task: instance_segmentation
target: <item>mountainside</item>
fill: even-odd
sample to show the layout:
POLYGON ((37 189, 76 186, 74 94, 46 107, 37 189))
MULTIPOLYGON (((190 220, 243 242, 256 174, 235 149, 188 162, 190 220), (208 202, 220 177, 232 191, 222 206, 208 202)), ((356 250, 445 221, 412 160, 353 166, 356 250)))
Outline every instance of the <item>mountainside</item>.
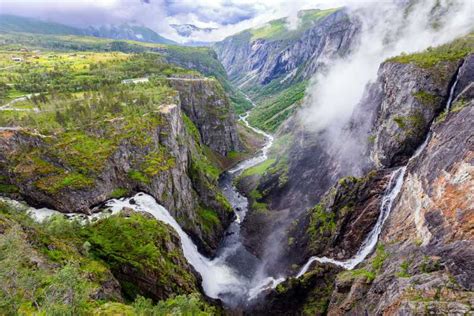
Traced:
POLYGON ((13 86, 17 91, 7 91, 6 101, 10 93, 28 92, 32 98, 14 99, 3 107, 1 118, 1 173, 2 192, 21 197, 33 205, 42 205, 64 212, 77 212, 90 213, 93 207, 111 198, 146 191, 160 201, 199 242, 204 252, 213 252, 233 215, 230 208, 217 187, 218 168, 208 160, 218 154, 224 157, 241 150, 232 108, 221 86, 216 80, 199 76, 197 72, 176 67, 163 61, 162 56, 153 54, 133 56, 113 53, 93 53, 81 56, 58 53, 53 60, 46 56, 36 59, 38 66, 23 74, 24 69, 17 73, 13 86), (59 78, 54 71, 37 81, 34 74, 44 71, 38 65, 61 67, 59 78), (147 82, 136 83, 120 80, 139 77, 152 76, 147 82), (59 93, 36 95, 54 85, 59 93), (80 66, 91 62, 85 72, 80 66), (64 80, 65 71, 70 78, 64 80))
POLYGON ((57 23, 50 22, 46 22, 39 20, 31 18, 10 15, 6 15, 2 14, 0 17, 0 32, 22 32, 27 33, 50 34, 73 35, 85 35, 83 30, 78 28, 72 27, 57 23))
POLYGON ((114 39, 125 40, 132 40, 136 41, 156 43, 165 44, 176 44, 175 42, 164 37, 158 34, 152 30, 143 26, 123 24, 121 25, 104 26, 96 27, 91 27, 84 29, 84 35, 88 35, 97 37, 114 39))
POLYGON ((214 28, 201 28, 196 26, 192 24, 171 24, 170 26, 174 28, 178 33, 180 35, 184 37, 190 37, 193 33, 198 32, 205 32, 207 33, 212 31, 216 29, 214 28))
POLYGON ((260 106, 250 114, 250 122, 255 125, 266 130, 275 131, 278 126, 295 111, 298 103, 303 97, 307 81, 318 71, 324 69, 324 63, 339 56, 343 56, 348 53, 359 29, 359 22, 352 20, 344 9, 331 9, 329 10, 314 10, 300 11, 298 26, 295 30, 290 29, 285 19, 274 20, 261 27, 244 31, 215 44, 214 47, 220 60, 226 69, 231 81, 252 98, 260 106))
MULTIPOLYGON (((157 34, 134 23, 79 31, 57 24, 9 16, 0 25, 0 315, 20 315, 468 315, 474 314, 474 91, 474 28, 468 0, 442 1, 412 0, 352 5, 347 8, 298 11, 298 19, 282 18, 236 34, 210 47, 192 47, 149 42, 163 40, 157 34)), ((145 9, 206 8, 207 4, 174 4, 146 1, 145 9)), ((188 24, 174 27, 184 35, 207 31, 188 24)), ((222 20, 235 4, 212 4, 222 20)), ((259 3, 238 8, 257 10, 259 3)), ((199 18, 210 18, 209 12, 200 12, 199 18)))
POLYGON ((380 66, 378 80, 367 88, 364 99, 354 113, 350 125, 339 137, 350 138, 365 137, 366 147, 344 159, 344 151, 323 141, 324 135, 308 144, 304 132, 290 133, 299 141, 287 146, 257 181, 253 180, 258 203, 267 205, 266 213, 253 208, 244 225, 250 248, 264 256, 268 256, 268 246, 273 248, 272 257, 281 252, 281 258, 270 269, 289 269, 294 274, 311 255, 343 262, 354 257, 380 216, 387 191, 400 189, 400 193, 392 205, 376 251, 353 270, 341 272, 340 266, 316 263, 300 278, 291 278, 271 293, 267 304, 256 308, 256 313, 279 313, 300 306, 295 312, 337 315, 370 314, 416 314, 427 310, 435 314, 468 313, 471 309, 469 302, 472 298, 473 273, 468 262, 474 255, 472 251, 472 202, 469 197, 474 193, 472 167, 472 99, 473 36, 469 35, 450 44, 421 53, 392 58, 380 66), (263 238, 250 227, 259 222, 259 232, 289 231, 263 238), (278 162, 289 158, 287 167, 278 167, 278 162), (343 177, 361 173, 361 178, 343 177))
POLYGON ((82 28, 73 27, 58 23, 41 21, 37 19, 10 15, 0 15, 0 33, 30 33, 50 35, 73 35, 92 36, 96 37, 123 40, 129 40, 165 44, 176 44, 175 42, 160 35, 148 28, 143 26, 125 24, 117 25, 82 28))

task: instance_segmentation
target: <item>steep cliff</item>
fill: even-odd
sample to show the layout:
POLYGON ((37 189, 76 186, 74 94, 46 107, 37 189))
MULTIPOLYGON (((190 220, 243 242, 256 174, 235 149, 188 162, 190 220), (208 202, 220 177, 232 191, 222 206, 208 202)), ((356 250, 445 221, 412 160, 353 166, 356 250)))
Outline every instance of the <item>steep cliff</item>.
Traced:
MULTIPOLYGON (((117 312, 131 314, 141 314, 140 309, 153 310, 153 301, 171 299, 165 303, 173 306, 173 311, 193 308, 219 312, 202 301, 198 293, 200 285, 199 278, 187 262, 182 252, 179 238, 172 228, 142 213, 138 213, 126 208, 116 215, 91 223, 83 225, 60 216, 55 216, 44 222, 36 222, 26 215, 27 208, 3 199, 0 203, 0 294, 3 300, 0 309, 1 314, 37 313, 52 314, 116 314, 117 312), (172 301, 177 294, 182 303, 172 301)), ((166 307, 160 306, 161 313, 168 313, 166 307)))
POLYGON ((358 21, 351 20, 345 9, 330 9, 328 10, 307 10, 298 12, 298 25, 294 29, 289 26, 289 22, 285 19, 273 20, 258 28, 250 29, 229 37, 213 45, 219 58, 228 73, 230 80, 252 98, 259 106, 250 116, 250 122, 255 125, 266 130, 274 131, 283 121, 293 113, 303 96, 307 81, 318 71, 324 69, 324 64, 329 60, 345 55, 349 51, 359 29, 358 21))
MULTIPOLYGON (((114 197, 118 197, 142 191, 152 194, 198 242, 203 251, 210 253, 215 248, 233 215, 229 205, 217 187, 217 178, 219 171, 206 157, 194 124, 182 114, 179 98, 174 90, 157 85, 156 91, 153 85, 121 87, 121 95, 112 100, 113 110, 107 109, 108 95, 104 90, 94 95, 94 99, 80 97, 75 101, 84 103, 83 109, 75 108, 76 113, 85 113, 84 117, 65 114, 60 109, 55 119, 64 125, 74 124, 78 127, 48 131, 45 126, 41 134, 35 131, 28 120, 17 121, 22 128, 4 128, 1 132, 1 145, 3 149, 1 154, 2 193, 23 198, 33 205, 43 205, 65 212, 79 212, 90 213, 94 206, 114 197), (88 103, 102 100, 97 108, 89 108, 88 103), (139 96, 145 90, 148 96, 155 95, 155 99, 139 96), (90 124, 85 122, 96 116, 90 124), (103 112, 108 118, 102 118, 103 112)), ((204 85, 196 88, 195 93, 212 96, 213 103, 202 104, 199 118, 205 122, 207 110, 211 111, 208 119, 216 124, 215 113, 225 110, 228 124, 233 132, 236 124, 230 120, 232 113, 226 98, 221 93, 209 91, 217 87, 204 85)), ((235 149, 235 144, 225 142, 229 139, 238 143, 238 138, 233 134, 234 139, 226 138, 223 133, 221 142, 218 134, 213 134, 214 143, 222 150, 235 149)), ((49 115, 47 111, 31 114, 34 121, 49 115)), ((58 96, 56 102, 69 102, 58 96)), ((205 135, 213 135, 209 131, 205 135)))
MULTIPOLYGON (((472 140, 473 90, 471 70, 474 62, 472 36, 468 35, 460 40, 425 52, 393 58, 381 65, 377 82, 369 86, 364 100, 355 111, 349 129, 344 130, 345 136, 360 139, 366 138, 358 155, 364 158, 357 169, 366 175, 363 179, 343 178, 331 189, 320 195, 315 206, 301 213, 293 210, 294 222, 289 227, 289 235, 283 234, 280 238, 288 257, 301 263, 310 255, 323 256, 341 260, 351 258, 359 248, 378 215, 381 199, 386 192, 387 175, 396 167, 408 163, 402 188, 394 203, 375 252, 353 270, 336 273, 340 268, 329 264, 323 265, 327 275, 333 275, 334 282, 309 281, 313 275, 320 275, 322 264, 313 264, 314 270, 301 278, 287 281, 270 294, 270 308, 280 308, 274 298, 294 302, 298 307, 295 315, 301 312, 336 315, 373 314, 397 315, 430 313, 437 314, 470 313, 474 274, 469 263, 473 256, 472 235, 473 181, 472 177, 473 147, 472 140), (294 295, 294 290, 306 287, 305 292, 319 293, 318 299, 311 295, 302 300, 294 295), (361 124, 362 117, 370 124, 361 124), (421 145, 428 136, 426 147, 421 145), (376 170, 369 173, 364 171, 372 168, 376 170), (418 147, 422 151, 413 156, 418 147), (372 163, 368 157, 375 157, 372 163)), ((302 185, 295 191, 308 190, 320 193, 327 181, 317 181, 319 171, 306 167, 308 160, 299 160, 299 177, 293 180, 290 159, 287 183, 296 183, 303 174, 316 183, 309 190, 302 185)), ((340 176, 342 159, 338 159, 326 150, 326 157, 319 165, 331 164, 333 169, 325 169, 334 177, 340 176)), ((271 207, 273 200, 280 201, 283 190, 279 188, 274 199, 271 191, 265 191, 264 180, 255 186, 262 191, 263 198, 271 207)), ((321 153, 309 152, 316 147, 298 145, 306 157, 320 157, 321 153)), ((289 218, 287 206, 278 212, 289 218)), ((263 179, 273 176, 271 167, 263 179)), ((295 205, 302 206, 301 199, 295 198, 295 205)), ((297 148, 295 143, 289 148, 297 148)), ((318 150, 325 147, 320 144, 318 150)))
POLYGON ((338 281, 329 306, 329 314, 334 315, 362 313, 395 315, 424 313, 441 314, 464 314, 472 312, 472 305, 474 282, 474 273, 471 262, 474 258, 473 229, 473 210, 474 178, 473 163, 474 151, 472 125, 474 117, 474 103, 471 99, 467 104, 458 104, 443 122, 436 124, 432 130, 432 136, 425 149, 418 158, 409 163, 403 187, 399 197, 381 237, 381 243, 385 245, 387 256, 380 266, 377 276, 365 282, 350 281, 343 284, 338 281))
POLYGON ((189 77, 167 79, 171 87, 176 90, 179 94, 181 108, 184 112, 194 123, 198 128, 203 144, 209 147, 216 152, 224 156, 232 152, 240 151, 241 147, 235 123, 236 119, 233 110, 227 97, 221 85, 215 80, 205 78, 193 77, 189 77))

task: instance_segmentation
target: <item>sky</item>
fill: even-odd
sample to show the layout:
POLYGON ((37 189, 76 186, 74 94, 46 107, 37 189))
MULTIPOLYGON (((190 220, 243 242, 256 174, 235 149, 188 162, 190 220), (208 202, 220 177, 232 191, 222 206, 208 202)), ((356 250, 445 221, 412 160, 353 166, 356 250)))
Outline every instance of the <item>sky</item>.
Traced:
POLYGON ((11 14, 37 18, 80 27, 94 26, 112 24, 132 23, 147 26, 163 36, 182 42, 183 40, 169 24, 193 24, 199 27, 208 27, 217 29, 210 33, 202 32, 193 35, 193 40, 206 41, 216 41, 248 28, 261 25, 273 19, 289 16, 289 21, 294 23, 298 10, 312 8, 323 8, 338 7, 354 0, 210 0, 0 0, 0 13, 11 14))

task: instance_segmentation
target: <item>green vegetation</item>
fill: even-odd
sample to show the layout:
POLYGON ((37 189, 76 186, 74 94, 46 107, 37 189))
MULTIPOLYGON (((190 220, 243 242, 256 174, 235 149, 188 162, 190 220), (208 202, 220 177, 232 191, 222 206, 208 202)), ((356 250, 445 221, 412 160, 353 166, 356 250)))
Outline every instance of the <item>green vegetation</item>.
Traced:
POLYGON ((424 257, 420 267, 420 271, 423 273, 430 273, 441 270, 442 266, 440 258, 425 256, 424 257))
MULTIPOLYGON (((187 264, 182 254, 179 244, 170 249, 173 236, 170 232, 170 228, 164 224, 153 219, 148 219, 139 214, 134 214, 130 217, 112 216, 86 228, 87 241, 91 244, 91 252, 94 256, 103 260, 110 266, 113 272, 121 273, 124 265, 136 270, 137 275, 144 275, 151 274, 157 276, 154 280, 157 287, 165 287, 172 288, 174 293, 188 293, 195 290, 195 277, 185 268, 187 264)), ((124 286, 123 290, 126 297, 134 299, 137 293, 143 294, 143 289, 138 289, 134 286, 124 286)))
POLYGON ((409 260, 405 260, 400 264, 400 268, 399 272, 396 273, 396 276, 402 278, 407 278, 411 276, 411 275, 408 270, 409 270, 411 263, 411 261, 409 260))
POLYGON ((357 269, 345 271, 339 274, 338 277, 341 281, 350 281, 356 279, 361 279, 361 278, 366 280, 366 282, 370 283, 375 279, 376 275, 374 272, 361 268, 362 269, 357 269))
POLYGON ((385 249, 384 245, 380 244, 379 244, 376 249, 375 256, 372 261, 372 267, 375 272, 378 273, 381 269, 382 268, 385 261, 388 257, 389 255, 385 250, 385 249))
POLYGON ((431 107, 436 108, 440 101, 441 101, 439 96, 429 93, 425 91, 419 91, 415 93, 414 92, 413 96, 426 107, 431 107))
POLYGON ((256 175, 263 175, 270 166, 275 163, 276 159, 268 159, 263 162, 255 166, 245 170, 241 175, 240 177, 246 177, 256 175))
POLYGON ((256 28, 250 30, 251 36, 251 42, 258 39, 273 40, 285 40, 298 37, 299 35, 324 18, 338 10, 339 9, 332 9, 324 10, 315 9, 311 10, 306 10, 298 12, 298 26, 294 29, 290 29, 285 18, 274 20, 269 22, 262 27, 256 28))
POLYGON ((258 92, 259 98, 264 100, 261 104, 252 111, 249 120, 251 124, 269 132, 274 132, 281 124, 285 120, 295 111, 300 101, 303 99, 307 83, 308 82, 304 81, 289 86, 289 87, 274 94, 274 91, 269 86, 258 92))
POLYGON ((425 127, 425 119, 421 111, 416 111, 416 112, 406 116, 398 116, 393 119, 400 129, 404 131, 408 135, 413 136, 418 135, 422 132, 425 127))
POLYGON ((93 224, 81 225, 77 222, 68 220, 61 216, 55 216, 42 224, 34 222, 23 210, 14 209, 5 203, 0 202, 0 295, 0 314, 11 315, 22 314, 61 315, 121 314, 126 315, 215 315, 219 311, 203 301, 195 288, 196 280, 187 268, 179 245, 168 226, 153 219, 149 219, 139 214, 133 214, 129 217, 113 216, 93 224), (140 296, 142 288, 129 287, 123 271, 128 271, 140 279, 140 273, 148 277, 153 276, 167 299, 153 303, 151 299, 140 296), (115 285, 114 276, 121 283, 123 293, 115 285), (136 300, 123 302, 122 295, 136 300), (126 265, 131 268, 122 270, 126 265))
POLYGON ((389 62, 408 63, 413 63, 418 66, 424 68, 431 68, 441 62, 447 62, 458 61, 474 51, 474 34, 469 34, 464 37, 447 44, 433 48, 429 48, 425 51, 412 54, 403 54, 399 56, 388 59, 389 62))
POLYGON ((200 218, 205 232, 210 233, 214 231, 215 227, 221 225, 218 215, 214 210, 205 208, 204 207, 200 207, 198 211, 198 215, 200 218))
POLYGON ((266 203, 262 202, 263 196, 261 192, 257 189, 255 189, 250 192, 249 196, 250 204, 251 209, 256 211, 259 212, 264 213, 268 211, 268 206, 266 203))
POLYGON ((44 92, 25 100, 12 104, 13 109, 23 108, 27 111, 2 111, 0 122, 1 126, 23 126, 42 134, 43 143, 33 148, 24 147, 21 152, 9 153, 9 167, 24 179, 32 179, 39 190, 49 193, 55 193, 67 189, 88 189, 92 186, 120 145, 134 146, 144 155, 134 161, 133 169, 129 173, 130 178, 140 183, 149 183, 150 179, 174 166, 174 158, 168 154, 163 146, 159 145, 152 146, 156 131, 162 124, 162 105, 171 102, 177 93, 161 80, 169 71, 180 73, 189 71, 164 63, 158 54, 129 55, 113 53, 84 53, 84 55, 68 54, 57 54, 52 58, 42 57, 35 60, 39 67, 24 66, 16 72, 8 74, 4 72, 0 72, 0 80, 9 80, 16 91, 27 93, 44 92), (120 78, 144 76, 151 75, 149 82, 138 84, 122 84, 120 78))
POLYGON ((115 198, 117 199, 125 196, 129 193, 128 189, 122 188, 117 188, 111 192, 111 198, 115 198))
POLYGON ((146 299, 142 297, 137 299, 133 304, 133 306, 137 315, 179 315, 186 316, 190 315, 197 316, 206 316, 217 315, 219 314, 216 308, 211 306, 203 301, 197 294, 194 293, 189 295, 182 295, 176 296, 165 301, 161 301, 154 305, 150 299, 146 299))
POLYGON ((326 210, 325 205, 320 203, 311 209, 310 222, 307 232, 309 234, 311 242, 310 247, 314 249, 324 243, 324 240, 333 234, 336 228, 335 213, 331 211, 326 210))

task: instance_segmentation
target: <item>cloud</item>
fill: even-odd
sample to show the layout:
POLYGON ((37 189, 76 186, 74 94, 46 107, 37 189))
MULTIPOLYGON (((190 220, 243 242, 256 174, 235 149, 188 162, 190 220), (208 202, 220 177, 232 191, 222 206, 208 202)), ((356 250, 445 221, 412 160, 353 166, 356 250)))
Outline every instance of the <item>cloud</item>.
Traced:
POLYGON ((341 166, 357 169, 364 165, 366 157, 364 151, 367 145, 372 113, 359 113, 365 120, 366 128, 361 128, 359 132, 354 131, 349 135, 345 132, 354 110, 362 111, 364 93, 368 84, 376 80, 379 67, 382 62, 390 57, 399 55, 404 52, 409 53, 423 50, 431 46, 437 46, 453 40, 474 30, 474 22, 472 18, 474 11, 474 3, 469 0, 440 0, 441 12, 444 11, 443 21, 437 28, 433 28, 432 11, 434 2, 430 0, 420 0, 411 9, 409 15, 395 0, 391 3, 367 7, 351 6, 352 14, 358 16, 362 23, 362 29, 357 46, 353 47, 351 54, 342 59, 326 61, 327 71, 317 73, 311 80, 310 84, 306 91, 303 109, 299 114, 307 129, 324 138, 323 143, 329 144, 334 152, 338 152, 338 156, 333 158, 339 161, 341 166))
POLYGON ((298 11, 306 8, 339 6, 347 1, 323 0, 295 0, 290 2, 285 0, 80 0, 0 0, 0 12, 43 19, 79 27, 93 25, 132 23, 144 25, 167 37, 179 41, 189 40, 179 36, 169 24, 194 24, 199 27, 209 27, 218 29, 212 32, 200 32, 193 34, 192 40, 201 41, 217 41, 244 29, 261 25, 273 19, 289 16, 289 27, 296 27, 298 22, 296 16, 298 11))

